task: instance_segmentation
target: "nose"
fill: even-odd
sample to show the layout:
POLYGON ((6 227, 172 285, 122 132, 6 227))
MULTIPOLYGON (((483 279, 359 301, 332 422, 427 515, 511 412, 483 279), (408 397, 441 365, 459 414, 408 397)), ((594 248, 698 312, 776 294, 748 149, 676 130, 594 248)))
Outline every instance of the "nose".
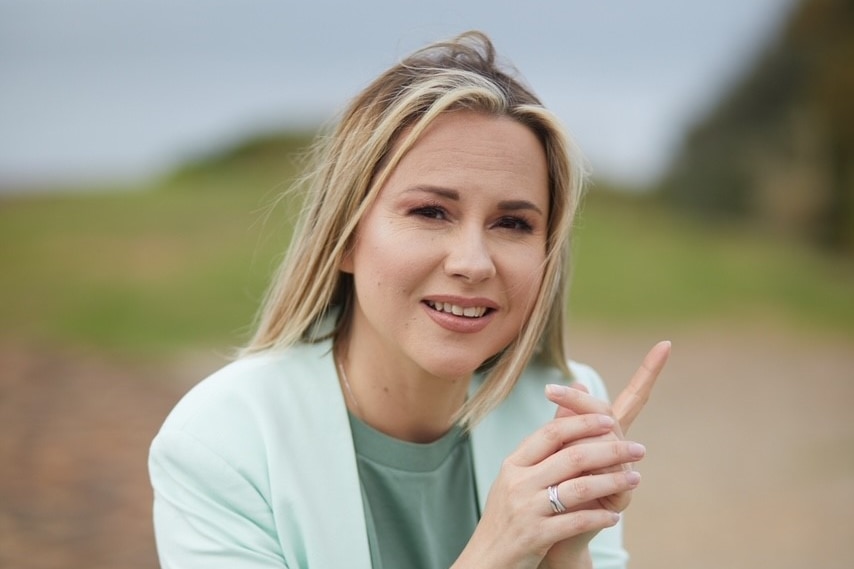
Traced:
POLYGON ((447 275, 474 283, 481 282, 493 277, 496 273, 496 268, 493 258, 481 229, 477 228, 472 230, 460 231, 447 243, 447 252, 444 264, 444 269, 447 275))

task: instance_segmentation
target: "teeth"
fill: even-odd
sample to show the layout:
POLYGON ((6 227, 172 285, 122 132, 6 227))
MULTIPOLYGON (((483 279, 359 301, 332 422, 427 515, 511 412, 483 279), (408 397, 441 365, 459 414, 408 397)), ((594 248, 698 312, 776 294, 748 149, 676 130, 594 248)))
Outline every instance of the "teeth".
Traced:
POLYGON ((453 314, 457 316, 462 316, 470 318, 478 318, 483 316, 487 309, 484 307, 465 307, 448 303, 428 301, 428 305, 438 311, 453 314))

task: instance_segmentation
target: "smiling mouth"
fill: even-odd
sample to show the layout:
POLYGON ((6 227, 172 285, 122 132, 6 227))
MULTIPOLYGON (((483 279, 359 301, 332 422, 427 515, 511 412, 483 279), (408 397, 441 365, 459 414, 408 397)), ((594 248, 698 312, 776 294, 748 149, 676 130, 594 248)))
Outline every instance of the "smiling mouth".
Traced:
POLYGON ((484 317, 483 316, 492 309, 485 307, 463 307, 459 305, 444 302, 428 301, 425 303, 434 310, 441 312, 472 319, 484 317))

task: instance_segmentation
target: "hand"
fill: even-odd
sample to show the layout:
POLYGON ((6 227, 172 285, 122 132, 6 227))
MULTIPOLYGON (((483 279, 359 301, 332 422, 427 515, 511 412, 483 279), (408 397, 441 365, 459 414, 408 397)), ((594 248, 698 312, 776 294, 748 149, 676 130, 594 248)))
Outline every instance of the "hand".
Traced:
MULTIPOLYGON (((548 389, 548 398, 559 405, 556 418, 568 417, 586 413, 599 413, 613 416, 616 421, 615 428, 605 434, 586 440, 576 440, 571 444, 577 444, 607 440, 622 440, 648 400, 655 383, 669 356, 671 348, 670 342, 660 342, 652 348, 630 380, 628 385, 619 395, 610 410, 607 403, 589 396, 585 388, 579 385, 577 389, 548 389)), ((559 566, 558 561, 569 567, 567 560, 571 557, 575 557, 582 551, 586 551, 587 544, 597 532, 592 532, 555 545, 546 556, 544 566, 559 566)), ((574 507, 604 509, 614 512, 621 512, 629 505, 632 490, 627 490, 592 500, 574 507)), ((557 486, 562 500, 565 494, 570 492, 575 495, 581 495, 585 483, 577 479, 565 481, 557 486)), ((623 471, 631 472, 631 467, 629 462, 588 473, 598 475, 623 471)), ((639 475, 636 475, 635 484, 639 481, 639 475)))
MULTIPOLYGON (((576 414, 554 419, 529 436, 504 462, 497 478, 490 491, 481 520, 455 567, 492 567, 535 568, 554 544, 609 527, 617 523, 618 515, 604 508, 577 508, 581 503, 626 491, 633 485, 622 470, 585 477, 587 493, 584 497, 562 496, 562 502, 573 511, 558 515, 553 514, 546 487, 558 480, 571 480, 589 472, 609 469, 638 459, 637 445, 621 440, 600 441, 577 445, 572 442, 601 437, 617 426, 611 415, 591 414, 576 414)), ((587 555, 585 549, 577 555, 587 555)))
MULTIPOLYGON (((547 391, 548 398, 558 405, 555 418, 587 413, 609 414, 617 420, 617 425, 613 431, 603 436, 608 440, 622 440, 647 402, 657 379, 670 356, 671 344, 668 340, 656 344, 647 354, 627 385, 619 395, 610 409, 607 402, 588 396, 586 387, 580 384, 572 386, 575 391, 558 386, 547 391)), ((620 511, 626 507, 627 503, 621 508, 616 508, 611 511, 620 511)))
MULTIPOLYGON (((613 403, 611 414, 617 419, 622 433, 627 433, 629 429, 647 402, 657 379, 668 359, 671 351, 671 342, 663 341, 656 344, 647 354, 627 385, 613 403)), ((549 393, 549 398, 560 406, 555 417, 569 416, 585 412, 599 412, 592 409, 604 409, 602 405, 596 403, 605 403, 594 399, 592 406, 590 401, 583 402, 573 398, 565 399, 560 396, 565 394, 561 389, 553 394, 549 393)), ((586 392, 585 386, 577 385, 577 389, 586 392)))

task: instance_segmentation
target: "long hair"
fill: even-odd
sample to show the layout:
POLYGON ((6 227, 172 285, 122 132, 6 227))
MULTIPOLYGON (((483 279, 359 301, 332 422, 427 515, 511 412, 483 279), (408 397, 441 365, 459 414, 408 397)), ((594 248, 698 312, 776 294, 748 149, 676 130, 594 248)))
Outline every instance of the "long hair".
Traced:
POLYGON ((352 276, 338 270, 361 219, 400 160, 438 116, 450 111, 463 109, 512 118, 531 129, 543 145, 548 165, 550 201, 546 256, 541 286, 529 318, 512 343, 482 366, 485 379, 480 389, 459 412, 456 419, 464 426, 471 427, 506 397, 534 355, 570 376, 563 342, 570 248, 569 237, 573 217, 582 191, 585 174, 583 162, 556 117, 546 109, 531 90, 498 63, 493 44, 485 34, 473 30, 448 41, 437 42, 413 53, 378 77, 351 102, 331 135, 319 137, 313 150, 313 169, 303 178, 304 206, 287 254, 273 282, 260 313, 257 331, 243 353, 253 353, 317 340, 316 327, 333 309, 339 314, 332 336, 347 327, 355 296, 352 276))

